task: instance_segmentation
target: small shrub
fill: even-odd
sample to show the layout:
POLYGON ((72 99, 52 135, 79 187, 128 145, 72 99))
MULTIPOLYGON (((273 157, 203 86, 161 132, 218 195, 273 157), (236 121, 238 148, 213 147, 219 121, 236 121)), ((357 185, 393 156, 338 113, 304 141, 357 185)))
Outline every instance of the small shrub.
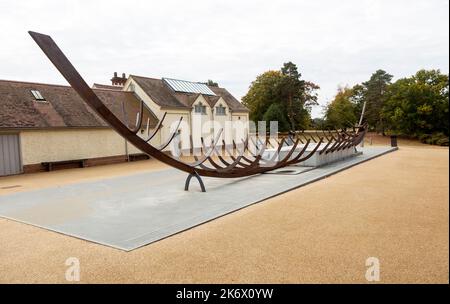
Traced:
POLYGON ((418 137, 419 141, 423 143, 428 143, 428 141, 431 136, 430 134, 420 134, 418 137))
POLYGON ((441 132, 438 132, 433 134, 432 139, 433 144, 443 146, 448 146, 449 138, 445 134, 441 132))
POLYGON ((440 146, 449 146, 449 137, 444 137, 446 138, 442 138, 437 141, 436 144, 440 146))
POLYGON ((445 133, 439 132, 435 132, 437 133, 429 134, 422 134, 418 136, 419 141, 426 144, 444 146, 449 146, 449 137, 444 134, 445 133))

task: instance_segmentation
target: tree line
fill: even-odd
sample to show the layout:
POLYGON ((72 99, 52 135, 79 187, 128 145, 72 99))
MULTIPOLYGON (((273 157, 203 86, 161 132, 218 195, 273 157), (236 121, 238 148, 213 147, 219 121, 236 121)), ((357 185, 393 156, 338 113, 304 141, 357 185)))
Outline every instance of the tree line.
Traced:
POLYGON ((280 70, 268 71, 258 76, 252 83, 247 94, 242 99, 243 103, 250 109, 250 119, 254 121, 278 121, 280 131, 315 129, 326 129, 345 128, 357 125, 364 107, 364 121, 368 123, 370 130, 383 134, 393 134, 418 139, 431 144, 448 145, 449 127, 448 115, 449 103, 449 76, 437 70, 421 70, 411 76, 392 82, 393 76, 385 71, 379 70, 372 74, 369 80, 351 87, 340 87, 334 99, 325 106, 323 118, 311 119, 311 110, 313 106, 317 106, 317 93, 319 86, 310 81, 304 80, 296 65, 291 62, 286 62, 280 70))
POLYGON ((449 127, 448 115, 449 107, 449 77, 438 70, 419 70, 414 75, 392 82, 393 76, 382 70, 377 70, 367 81, 352 87, 339 88, 335 98, 326 106, 324 119, 321 127, 336 127, 341 128, 357 122, 364 103, 366 103, 364 117, 368 124, 370 129, 384 135, 393 134, 413 138, 417 138, 426 143, 442 145, 448 145, 449 127))

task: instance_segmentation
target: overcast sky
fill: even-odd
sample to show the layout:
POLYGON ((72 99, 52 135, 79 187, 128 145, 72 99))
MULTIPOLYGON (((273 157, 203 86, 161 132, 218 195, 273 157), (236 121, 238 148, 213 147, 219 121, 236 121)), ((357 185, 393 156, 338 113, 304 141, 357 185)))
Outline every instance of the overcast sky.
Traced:
MULTIPOLYGON (((440 69, 447 74, 449 70, 449 0, 394 0, 244 1, 174 1, 170 0, 158 1, 77 1, 45 0, 23 1, 0 0, 0 79, 6 79, 67 84, 28 35, 27 30, 33 30, 51 35, 66 54, 88 83, 108 83, 114 71, 157 78, 168 77, 194 81, 215 80, 239 99, 246 93, 251 82, 264 71, 280 68, 283 63, 289 61, 296 63, 304 78, 320 85, 319 100, 323 106, 334 96, 338 85, 352 85, 367 80, 376 69, 383 69, 394 75, 396 79, 410 75, 419 69, 440 69)), ((322 116, 321 106, 313 109, 313 116, 322 116)))

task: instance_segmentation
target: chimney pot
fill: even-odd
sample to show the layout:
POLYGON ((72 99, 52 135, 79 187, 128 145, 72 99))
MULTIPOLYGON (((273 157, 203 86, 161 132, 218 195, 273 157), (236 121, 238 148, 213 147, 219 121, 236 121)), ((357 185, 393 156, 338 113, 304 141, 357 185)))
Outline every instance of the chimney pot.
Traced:
POLYGON ((112 85, 117 86, 123 86, 125 83, 127 79, 126 78, 126 74, 124 73, 122 73, 122 77, 118 77, 118 73, 116 72, 114 72, 114 75, 112 79, 111 78, 112 85))

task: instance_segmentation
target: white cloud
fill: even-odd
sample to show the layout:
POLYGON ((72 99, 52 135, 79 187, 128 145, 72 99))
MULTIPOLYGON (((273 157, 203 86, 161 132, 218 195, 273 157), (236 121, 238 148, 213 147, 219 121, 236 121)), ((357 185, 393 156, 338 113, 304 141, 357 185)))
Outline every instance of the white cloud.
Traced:
MULTIPOLYGON (((305 79, 313 81, 321 86, 320 101, 323 105, 334 96, 338 84, 353 84, 367 80, 376 69, 383 68, 397 78, 408 76, 421 68, 438 68, 447 73, 449 69, 449 4, 448 0, 412 1, 403 0, 285 1, 101 1, 78 2, 66 0, 16 1, 0 0, 0 58, 1 66, 0 78, 56 83, 65 83, 28 35, 28 29, 51 34, 89 83, 95 82, 106 83, 114 71, 156 77, 171 77, 197 81, 214 79, 239 98, 245 94, 251 81, 259 74, 270 69, 277 69, 289 59, 297 64, 305 79)), ((320 115, 321 110, 318 106, 314 111, 315 116, 320 115)))

